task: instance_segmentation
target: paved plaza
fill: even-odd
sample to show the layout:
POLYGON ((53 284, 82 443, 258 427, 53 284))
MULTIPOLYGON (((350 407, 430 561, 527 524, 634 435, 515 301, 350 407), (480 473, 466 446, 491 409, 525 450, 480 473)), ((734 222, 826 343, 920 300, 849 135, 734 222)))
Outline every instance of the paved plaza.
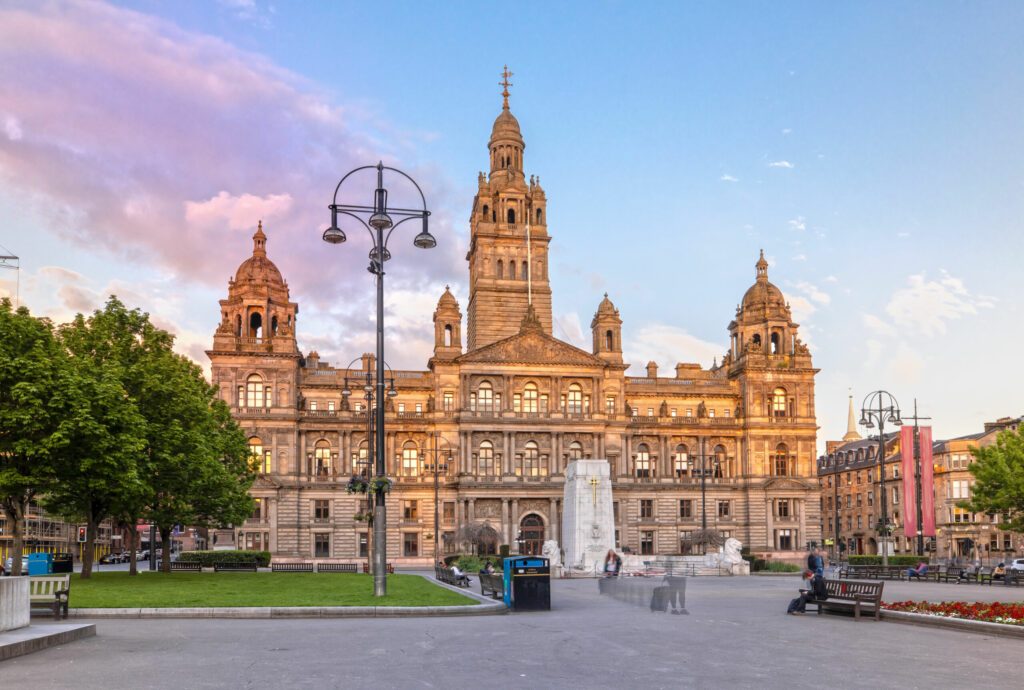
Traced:
MULTIPOLYGON (((986 688, 1019 687, 1020 640, 886 622, 860 621, 834 616, 787 616, 783 613, 799 582, 796 577, 690 578, 687 587, 687 615, 658 614, 598 595, 595 580, 555 581, 552 612, 464 618, 241 620, 100 620, 94 638, 0 664, 0 687, 67 688, 302 688, 381 687, 392 688, 545 687, 636 688, 701 687, 834 687, 911 688, 965 686, 986 688)), ((1021 600, 1024 590, 995 586, 886 583, 886 599, 1021 600)))

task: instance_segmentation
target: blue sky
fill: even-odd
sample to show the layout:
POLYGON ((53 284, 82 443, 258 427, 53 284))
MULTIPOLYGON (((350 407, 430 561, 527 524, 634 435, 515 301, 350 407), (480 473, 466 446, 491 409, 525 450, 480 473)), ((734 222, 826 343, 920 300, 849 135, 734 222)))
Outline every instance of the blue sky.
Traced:
POLYGON ((937 438, 963 434, 998 416, 1021 414, 1016 346, 1024 336, 1019 312, 1021 239, 1024 220, 1024 41, 1021 3, 733 3, 518 3, 514 6, 473 3, 275 3, 237 2, 12 3, 0 14, 0 181, 0 243, 22 257, 22 296, 34 310, 61 318, 96 305, 111 290, 152 312, 177 333, 182 350, 202 361, 229 277, 248 253, 255 220, 265 218, 270 250, 301 304, 300 343, 341 364, 372 346, 369 276, 363 270, 366 246, 326 247, 318 238, 334 183, 350 167, 383 158, 410 171, 427 189, 441 247, 425 259, 410 248, 396 253, 388 320, 393 327, 389 358, 395 366, 423 367, 430 339, 430 311, 447 282, 465 306, 467 218, 491 123, 500 109, 499 73, 506 62, 514 73, 511 104, 526 137, 526 173, 539 175, 548 194, 556 335, 586 347, 589 320, 607 290, 623 315, 627 356, 637 367, 654 358, 667 371, 678 361, 709 363, 725 349, 727 327, 763 246, 819 366, 817 405, 822 441, 844 432, 846 395, 883 387, 934 417, 937 438))

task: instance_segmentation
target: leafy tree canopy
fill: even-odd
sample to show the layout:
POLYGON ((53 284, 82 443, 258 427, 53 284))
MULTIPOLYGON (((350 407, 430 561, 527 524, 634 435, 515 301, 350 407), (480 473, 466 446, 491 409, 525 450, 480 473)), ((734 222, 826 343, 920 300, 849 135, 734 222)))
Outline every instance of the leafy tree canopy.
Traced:
POLYGON ((975 512, 997 513, 1005 516, 999 525, 1004 530, 1024 531, 1024 424, 1015 431, 1009 430, 998 433, 995 443, 989 446, 970 449, 976 460, 970 464, 969 470, 975 478, 970 501, 961 502, 961 506, 975 512))

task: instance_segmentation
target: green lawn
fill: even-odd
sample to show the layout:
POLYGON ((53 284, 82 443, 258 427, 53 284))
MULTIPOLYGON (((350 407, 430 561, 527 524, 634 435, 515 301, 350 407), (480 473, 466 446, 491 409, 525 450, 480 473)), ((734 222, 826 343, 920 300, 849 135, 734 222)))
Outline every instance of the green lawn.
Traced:
POLYGON ((336 573, 203 573, 176 572, 167 574, 144 572, 133 578, 125 572, 93 573, 91 580, 82 580, 76 573, 71 582, 70 606, 74 608, 137 608, 279 606, 405 606, 472 605, 477 601, 435 585, 417 575, 389 575, 387 579, 387 596, 380 599, 373 597, 371 575, 336 573))

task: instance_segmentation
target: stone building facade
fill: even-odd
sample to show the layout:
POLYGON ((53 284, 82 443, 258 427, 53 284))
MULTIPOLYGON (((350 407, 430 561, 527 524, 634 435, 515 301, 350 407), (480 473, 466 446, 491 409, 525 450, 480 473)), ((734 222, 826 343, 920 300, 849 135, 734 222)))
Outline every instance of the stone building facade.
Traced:
MULTIPOLYGON (((586 351, 553 337, 546 196, 538 178, 524 175, 525 142, 506 98, 488 142, 489 173, 480 173, 470 215, 469 293, 463 338, 463 312, 447 288, 433 313, 435 348, 425 370, 392 372, 396 396, 387 398, 385 453, 395 487, 388 497, 388 561, 419 564, 458 548, 460 527, 486 523, 511 550, 538 551, 544 539, 559 540, 565 469, 576 458, 604 458, 611 464, 617 544, 639 553, 679 553, 706 513, 707 525, 739 539, 755 552, 785 558, 821 539, 816 467, 815 368, 781 291, 769 281, 764 254, 729 326, 730 348, 712 368, 682 362, 666 377, 650 362, 644 376, 626 376, 620 314, 605 294, 592 319, 592 348, 586 351), (437 478, 438 540, 434 540, 434 462, 450 458, 437 478), (706 501, 702 501, 701 470, 706 470, 706 501)), ((330 366, 315 353, 301 354, 296 338, 298 308, 282 275, 268 257, 262 224, 253 237, 253 251, 230 282, 210 356, 213 380, 247 434, 261 473, 252 491, 259 505, 253 517, 234 531, 239 547, 268 549, 281 558, 354 560, 366 555, 367 528, 360 496, 345 492, 348 478, 366 469, 368 422, 362 387, 374 357, 366 354, 353 368, 330 366)))

